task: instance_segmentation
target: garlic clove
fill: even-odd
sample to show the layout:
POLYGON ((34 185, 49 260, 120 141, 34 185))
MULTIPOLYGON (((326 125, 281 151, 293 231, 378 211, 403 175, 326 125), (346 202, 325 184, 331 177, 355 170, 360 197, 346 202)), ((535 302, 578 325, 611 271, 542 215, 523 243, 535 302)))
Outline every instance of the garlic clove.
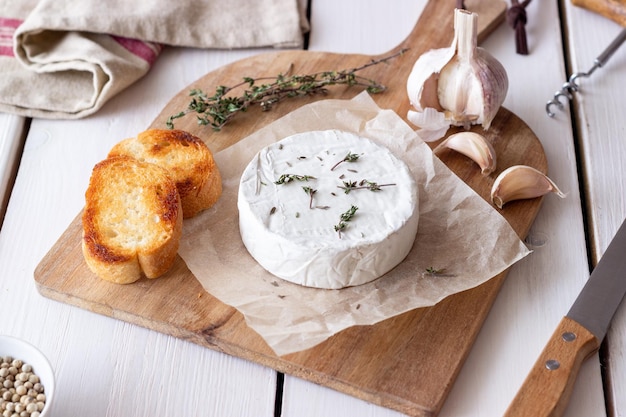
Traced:
POLYGON ((416 130, 417 135, 425 142, 432 142, 441 139, 446 133, 450 126, 448 121, 446 121, 443 113, 439 112, 432 108, 427 108, 422 112, 420 112, 409 110, 407 114, 407 120, 414 124, 421 127, 416 130))
POLYGON ((492 187, 491 194, 491 200, 498 208, 502 208, 507 202, 523 199, 530 199, 542 196, 551 192, 564 199, 565 195, 553 181, 544 174, 536 169, 525 165, 517 165, 508 168, 498 175, 492 187))
POLYGON ((456 8, 454 19, 454 38, 450 47, 426 51, 415 63, 407 81, 407 91, 410 102, 416 112, 422 112, 429 107, 443 113, 447 122, 451 125, 468 128, 472 125, 481 124, 486 131, 490 126, 505 98, 508 88, 508 79, 506 71, 500 62, 484 49, 477 46, 478 15, 464 10, 456 8))
POLYGON ((483 136, 474 132, 461 132, 452 135, 447 138, 432 151, 437 154, 444 148, 450 149, 460 153, 468 157, 478 164, 483 175, 489 175, 496 169, 496 154, 495 150, 489 141, 483 136))
POLYGON ((416 111, 421 112, 428 108, 434 109, 438 111, 444 111, 439 103, 438 92, 438 80, 439 74, 443 68, 455 56, 455 48, 447 48, 433 49, 424 53, 417 59, 407 80, 407 91, 410 103, 414 107, 416 111))

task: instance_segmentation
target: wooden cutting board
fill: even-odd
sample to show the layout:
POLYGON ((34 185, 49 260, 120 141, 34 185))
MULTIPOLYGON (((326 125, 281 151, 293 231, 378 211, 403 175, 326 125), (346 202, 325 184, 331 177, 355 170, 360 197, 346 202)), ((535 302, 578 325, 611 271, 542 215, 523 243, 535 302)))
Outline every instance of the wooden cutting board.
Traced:
POLYGON ((570 0, 576 6, 582 7, 599 14, 612 20, 621 25, 626 27, 626 0, 570 0))
MULTIPOLYGON (((38 289, 44 296, 180 338, 306 379, 412 416, 432 416, 437 415, 469 351, 506 275, 502 273, 479 287, 449 297, 433 307, 417 309, 371 326, 359 326, 347 329, 314 348, 278 358, 259 336, 247 326, 241 314, 205 292, 179 257, 169 274, 156 280, 143 279, 131 285, 121 286, 102 281, 90 272, 83 260, 80 246, 82 227, 79 214, 39 264, 34 274, 38 289)), ((426 50, 450 45, 452 37, 454 0, 430 0, 410 36, 394 50, 377 57, 305 51, 284 51, 258 55, 233 63, 206 75, 175 96, 150 126, 162 128, 168 116, 186 108, 190 88, 199 88, 211 93, 217 85, 235 85, 245 76, 275 76, 293 65, 293 73, 306 74, 320 71, 352 68, 408 47, 409 51, 389 63, 368 68, 361 74, 389 86, 387 92, 372 96, 380 107, 393 109, 403 118, 409 107, 405 90, 406 79, 417 57, 426 50)), ((488 201, 494 177, 506 167, 516 164, 527 164, 547 172, 547 163, 541 144, 528 126, 508 110, 502 107, 486 136, 491 139, 498 154, 498 170, 488 178, 482 176, 474 163, 461 155, 450 152, 441 155, 442 160, 466 183, 488 201)), ((187 130, 203 138, 214 152, 221 150, 294 109, 318 98, 312 97, 282 102, 268 113, 253 109, 235 119, 220 132, 198 126, 193 115, 178 120, 176 127, 187 130)), ((525 237, 540 207, 541 198, 510 203, 501 211, 521 238, 525 237)), ((466 7, 478 13, 482 39, 503 20, 506 4, 499 1, 466 0, 466 7)), ((361 92, 356 88, 332 87, 327 97, 349 99, 361 92)))

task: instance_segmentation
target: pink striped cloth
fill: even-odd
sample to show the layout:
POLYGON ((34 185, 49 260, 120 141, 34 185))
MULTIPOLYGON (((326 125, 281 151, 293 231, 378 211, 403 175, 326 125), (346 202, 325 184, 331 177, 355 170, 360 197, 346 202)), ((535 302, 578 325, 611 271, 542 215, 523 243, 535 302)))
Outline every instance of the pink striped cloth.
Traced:
POLYGON ((21 0, 0 3, 0 111, 31 117, 70 119, 80 118, 96 112, 111 98, 145 75, 166 45, 188 47, 222 49, 260 47, 297 48, 302 46, 303 34, 308 28, 301 6, 304 0, 210 0, 196 1, 146 0, 138 3, 125 0, 21 0))

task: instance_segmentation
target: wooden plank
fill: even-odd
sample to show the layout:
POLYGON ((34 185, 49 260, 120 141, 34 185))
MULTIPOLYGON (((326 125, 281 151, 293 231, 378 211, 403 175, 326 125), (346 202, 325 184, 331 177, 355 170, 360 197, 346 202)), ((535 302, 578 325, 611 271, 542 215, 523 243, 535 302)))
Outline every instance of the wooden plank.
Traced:
MULTIPOLYGON (((260 338, 246 326, 239 313, 205 293, 180 259, 167 276, 154 281, 142 280, 134 285, 121 287, 98 280, 87 269, 80 252, 81 225, 78 216, 36 269, 35 278, 40 292, 48 297, 169 334, 337 389, 366 400, 416 416, 437 414, 506 275, 502 274, 476 289, 452 296, 432 308, 415 310, 373 326, 350 328, 311 350, 277 358, 260 338), (393 378, 380 378, 380 372, 393 372, 393 378)), ((380 106, 394 109, 401 115, 407 114, 408 102, 404 96, 404 84, 412 63, 424 49, 449 44, 453 1, 431 1, 406 44, 412 46, 408 56, 382 68, 368 70, 368 75, 389 85, 389 92, 375 98, 380 106)), ((255 56, 209 73, 193 85, 207 90, 222 84, 227 85, 264 67, 272 75, 293 64, 298 72, 308 72, 360 65, 372 57, 290 51, 255 56)), ((500 162, 500 170, 515 163, 524 163, 547 171, 547 163, 540 143, 526 124, 506 109, 502 109, 488 134, 494 139, 500 162)), ((229 135, 208 132, 198 127, 194 120, 183 121, 182 128, 200 135, 216 152, 301 104, 285 103, 262 118, 253 109, 228 127, 229 135)), ((443 161, 486 200, 494 177, 487 181, 461 156, 449 153, 443 161)), ((521 237, 526 235, 541 203, 541 199, 512 203, 502 212, 521 237)), ((187 88, 170 102, 152 125, 162 127, 164 118, 187 105, 187 88)), ((354 91, 338 88, 331 97, 351 98, 354 91)))
MULTIPOLYGON (((624 93, 624 70, 626 66, 626 44, 623 44, 603 67, 598 69, 590 76, 579 80, 580 91, 574 95, 574 100, 567 105, 566 111, 572 108, 578 117, 579 141, 584 182, 592 261, 594 266, 606 249, 626 215, 626 162, 626 148, 624 144, 626 125, 623 112, 626 107, 626 97, 624 93)), ((571 67, 573 72, 584 72, 589 70, 594 60, 624 28, 607 18, 623 21, 623 16, 605 16, 567 3, 565 10, 569 28, 594 27, 598 30, 580 32, 574 29, 568 32, 568 47, 571 52, 571 67)), ((607 407, 610 415, 626 415, 626 355, 626 303, 623 302, 616 314, 608 332, 602 352, 605 356, 605 363, 607 407)), ((624 2, 613 2, 614 6, 623 10, 624 2)), ((610 2, 598 1, 595 5, 605 5, 610 2)), ((563 116, 558 111, 556 117, 563 116)))
POLYGON ((25 122, 23 117, 7 114, 0 114, 0 225, 2 224, 11 189, 19 160, 19 153, 23 146, 25 122))

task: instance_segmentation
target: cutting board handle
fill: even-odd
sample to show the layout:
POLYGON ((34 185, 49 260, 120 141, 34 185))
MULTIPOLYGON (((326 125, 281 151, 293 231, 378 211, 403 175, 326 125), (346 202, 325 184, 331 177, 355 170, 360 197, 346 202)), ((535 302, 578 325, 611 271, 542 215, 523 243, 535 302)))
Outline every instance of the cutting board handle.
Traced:
MULTIPOLYGON (((452 42, 453 34, 454 10, 456 6, 456 0, 429 0, 415 26, 406 39, 389 53, 383 55, 396 53, 404 49, 408 49, 407 53, 411 58, 416 59, 424 52, 429 49, 448 46, 452 42), (432 40, 432 36, 427 36, 423 34, 439 34, 442 27, 450 27, 449 36, 432 40)), ((505 19, 507 4, 502 0, 465 0, 465 9, 478 14, 478 40, 479 44, 493 32, 505 19)))

